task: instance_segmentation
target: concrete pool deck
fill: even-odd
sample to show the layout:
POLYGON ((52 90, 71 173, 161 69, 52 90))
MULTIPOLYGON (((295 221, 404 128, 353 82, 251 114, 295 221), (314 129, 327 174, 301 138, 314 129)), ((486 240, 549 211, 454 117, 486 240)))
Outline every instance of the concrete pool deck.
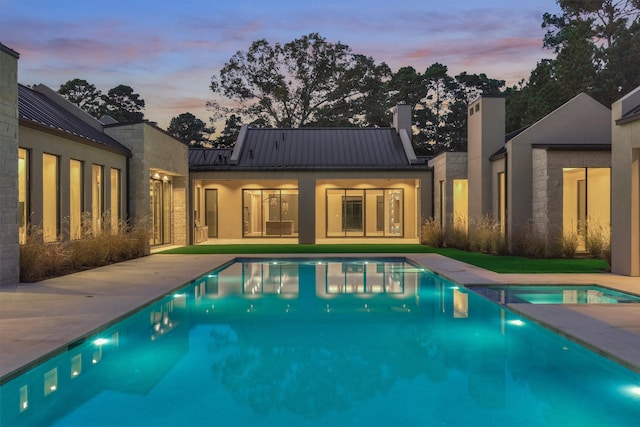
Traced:
MULTIPOLYGON (((234 259, 235 255, 182 255, 156 254, 147 257, 34 283, 0 286, 0 383, 7 381, 43 360, 51 353, 65 349, 69 343, 90 335, 123 318, 140 307, 148 304, 181 287, 197 277, 234 259)), ((524 316, 576 341, 640 373, 640 304, 598 305, 554 305, 510 304, 511 308, 524 316)), ((406 258, 462 285, 517 284, 595 284, 640 295, 640 279, 609 274, 499 274, 435 254, 407 254, 406 258)), ((382 257, 399 257, 399 254, 331 254, 326 257, 355 257, 359 256, 382 257)), ((290 257, 321 257, 321 254, 297 255, 290 257)), ((245 255, 241 257, 264 257, 269 255, 245 255)), ((282 253, 277 257, 288 257, 282 253)))

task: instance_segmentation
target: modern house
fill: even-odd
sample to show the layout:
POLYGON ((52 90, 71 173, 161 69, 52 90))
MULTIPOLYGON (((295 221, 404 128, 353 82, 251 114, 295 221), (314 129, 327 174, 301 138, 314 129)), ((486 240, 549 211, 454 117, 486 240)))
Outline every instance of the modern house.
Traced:
POLYGON ((427 164, 416 157, 411 144, 411 108, 400 104, 394 110, 394 128, 313 128, 283 129, 242 127, 233 151, 198 148, 190 149, 190 173, 193 189, 193 210, 196 240, 215 239, 222 241, 241 239, 269 238, 273 242, 321 243, 360 242, 416 243, 420 242, 420 227, 422 219, 431 216, 431 171, 427 164))
POLYGON ((1 208, 2 266, 1 283, 18 281, 19 257, 19 244, 26 242, 28 225, 38 227, 46 243, 64 239, 77 239, 96 230, 114 229, 123 221, 147 224, 151 231, 150 245, 167 244, 187 244, 190 240, 188 221, 188 146, 149 122, 122 124, 108 117, 97 120, 43 84, 31 88, 17 84, 17 65, 19 54, 0 44, 1 107, 0 118, 2 137, 1 208))
POLYGON ((416 156, 411 144, 411 107, 402 104, 395 107, 392 128, 255 128, 243 126, 233 150, 190 148, 150 122, 118 123, 108 117, 97 120, 44 85, 28 87, 17 84, 18 53, 0 43, 0 284, 18 282, 20 245, 27 237, 27 225, 41 227, 45 241, 82 238, 83 220, 93 229, 107 229, 122 221, 133 221, 150 227, 150 246, 207 243, 419 243, 423 220, 434 217, 445 229, 457 223, 473 233, 478 219, 488 216, 498 223, 510 245, 526 227, 541 235, 550 256, 558 253, 562 236, 575 235, 585 250, 589 241, 589 229, 612 226, 612 272, 640 277, 640 87, 612 105, 612 111, 583 93, 527 128, 505 135, 505 98, 480 97, 468 106, 468 153, 443 153, 429 160, 416 156))
POLYGON ((563 235, 574 233, 580 242, 580 249, 585 249, 588 226, 608 228, 610 223, 611 197, 610 171, 611 159, 610 110, 585 94, 580 94, 534 124, 505 136, 505 100, 501 97, 481 97, 470 104, 468 112, 468 153, 443 153, 428 162, 434 169, 435 183, 434 201, 435 217, 444 228, 453 227, 455 218, 461 224, 468 225, 470 233, 481 218, 490 217, 500 226, 510 246, 526 230, 532 230, 544 241, 548 255, 559 255, 563 235))

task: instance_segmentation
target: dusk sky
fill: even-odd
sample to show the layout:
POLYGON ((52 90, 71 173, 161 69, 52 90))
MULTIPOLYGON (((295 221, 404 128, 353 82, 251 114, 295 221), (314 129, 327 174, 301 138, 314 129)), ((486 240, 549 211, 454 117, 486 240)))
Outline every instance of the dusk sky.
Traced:
POLYGON ((447 65, 452 76, 461 72, 486 73, 490 78, 505 79, 510 86, 527 77, 540 59, 554 56, 552 52, 541 47, 544 31, 541 26, 543 12, 559 13, 555 0, 418 1, 414 0, 264 0, 188 0, 178 1, 156 0, 0 0, 0 42, 20 53, 18 82, 28 85, 43 83, 56 90, 66 81, 76 78, 87 80, 105 93, 119 84, 130 85, 146 102, 145 117, 166 129, 172 117, 188 111, 207 122, 209 115, 204 104, 214 96, 209 89, 210 80, 237 50, 247 50, 253 41, 264 38, 271 43, 285 43, 306 34, 317 32, 331 42, 341 42, 350 46, 354 52, 373 57, 378 62, 386 62, 394 72, 402 66, 412 66, 421 72, 436 61, 447 65))

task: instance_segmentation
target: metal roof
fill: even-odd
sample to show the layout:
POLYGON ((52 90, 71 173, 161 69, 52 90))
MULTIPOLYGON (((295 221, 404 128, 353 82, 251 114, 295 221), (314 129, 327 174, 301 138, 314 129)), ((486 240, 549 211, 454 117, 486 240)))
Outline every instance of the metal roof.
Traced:
POLYGON ((209 154, 194 152, 201 149, 190 149, 190 169, 196 170, 238 169, 247 170, 317 169, 403 169, 424 168, 425 164, 411 164, 403 147, 400 137, 394 128, 355 128, 247 128, 246 136, 241 144, 237 164, 227 164, 225 160, 231 157, 229 151, 211 149, 209 154))
POLYGON ((224 165, 228 164, 229 158, 231 157, 232 149, 220 149, 201 147, 189 147, 189 163, 190 167, 195 168, 203 166, 207 167, 209 166, 224 165))
POLYGON ((103 146, 108 149, 130 155, 131 153, 129 149, 104 133, 86 123, 81 119, 58 105, 44 95, 22 85, 18 85, 18 93, 19 115, 20 118, 50 129, 68 134, 88 141, 95 144, 103 146))

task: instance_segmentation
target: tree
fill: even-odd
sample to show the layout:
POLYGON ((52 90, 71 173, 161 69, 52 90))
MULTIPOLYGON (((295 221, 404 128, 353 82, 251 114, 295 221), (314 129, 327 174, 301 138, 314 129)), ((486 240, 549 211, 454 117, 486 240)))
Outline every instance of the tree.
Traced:
POLYGON ((208 141, 211 134, 215 130, 212 128, 208 128, 205 122, 199 119, 191 113, 187 112, 172 118, 166 132, 168 132, 177 138, 187 142, 192 145, 201 145, 205 142, 208 141))
POLYGON ((143 110, 145 106, 145 101, 141 99, 139 94, 135 93, 131 87, 126 85, 121 84, 108 91, 107 95, 102 97, 105 103, 105 114, 109 115, 119 122, 124 123, 135 122, 143 120, 144 116, 143 110))
POLYGON ((77 78, 68 81, 60 86, 58 93, 71 102, 77 105, 82 109, 94 117, 99 118, 103 113, 103 108, 104 102, 102 93, 94 85, 87 82, 86 80, 77 78))
POLYGON ((232 114, 226 119, 225 126, 219 137, 215 140, 215 145, 220 148, 229 148, 234 146, 241 128, 242 122, 242 117, 232 114))
POLYGON ((282 45, 278 43, 271 45, 266 39, 254 41, 246 52, 239 51, 224 65, 218 76, 213 76, 210 88, 216 95, 238 103, 237 107, 220 107, 219 98, 208 104, 209 108, 222 110, 225 115, 234 114, 262 121, 270 126, 283 127, 299 127, 311 124, 345 123, 370 125, 372 118, 368 108, 380 100, 381 93, 379 87, 391 74, 387 64, 376 65, 372 58, 352 53, 347 45, 340 43, 331 43, 315 32, 282 45))
POLYGON ((417 153, 423 155, 436 154, 443 151, 461 151, 466 150, 467 138, 467 106, 469 102, 481 94, 490 95, 500 94, 505 82, 501 80, 491 79, 484 74, 469 74, 464 72, 453 78, 448 73, 448 67, 439 63, 434 63, 421 74, 412 67, 404 67, 399 69, 389 81, 391 98, 395 103, 406 102, 412 106, 413 116, 413 122, 418 132, 413 136, 414 146, 417 153))

